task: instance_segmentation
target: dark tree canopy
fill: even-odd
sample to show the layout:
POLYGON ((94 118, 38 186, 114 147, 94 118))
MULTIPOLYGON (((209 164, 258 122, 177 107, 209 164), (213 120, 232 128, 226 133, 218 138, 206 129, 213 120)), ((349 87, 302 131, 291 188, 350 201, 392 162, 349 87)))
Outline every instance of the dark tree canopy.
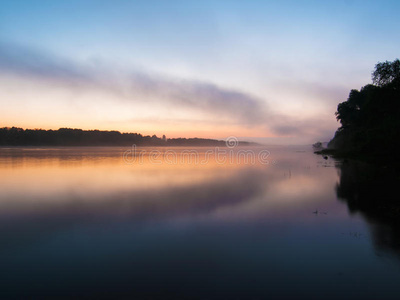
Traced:
POLYGON ((354 89, 350 91, 348 99, 338 105, 337 110, 335 114, 337 119, 341 124, 329 146, 340 150, 347 151, 370 153, 372 152, 379 153, 386 151, 389 153, 395 147, 400 147, 400 61, 397 59, 392 62, 387 61, 376 65, 372 76, 373 84, 367 84, 359 90, 354 89))
MULTIPOLYGON (((4 127, 0 129, 0 146, 130 146, 134 145, 141 146, 224 146, 226 142, 212 139, 192 138, 174 138, 172 139, 160 138, 155 135, 151 136, 146 136, 136 133, 122 133, 118 131, 110 131, 88 130, 65 128, 61 128, 57 130, 29 129, 25 129, 14 127, 4 127)), ((243 145, 245 142, 241 142, 243 145)))
POLYGON ((400 83, 400 60, 398 59, 397 59, 392 62, 388 61, 376 63, 375 69, 372 74, 372 80, 374 84, 381 87, 386 85, 393 84, 399 87, 400 83))

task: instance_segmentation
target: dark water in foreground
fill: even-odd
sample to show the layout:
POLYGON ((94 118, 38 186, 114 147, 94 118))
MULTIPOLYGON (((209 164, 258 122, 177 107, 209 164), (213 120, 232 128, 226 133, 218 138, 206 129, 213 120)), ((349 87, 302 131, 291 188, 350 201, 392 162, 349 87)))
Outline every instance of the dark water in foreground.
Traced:
POLYGON ((258 154, 264 149, 253 149, 256 159, 238 157, 236 148, 232 161, 228 152, 226 161, 207 154, 208 148, 192 148, 190 153, 197 153, 197 157, 182 159, 184 148, 157 149, 165 154, 154 159, 157 153, 148 155, 151 149, 139 149, 141 161, 128 153, 123 159, 124 148, 60 148, 44 149, 22 148, 0 148, 0 298, 86 298, 149 299, 254 299, 293 298, 398 299, 400 295, 400 232, 395 222, 387 220, 369 204, 373 199, 384 200, 397 190, 398 177, 388 172, 390 180, 381 180, 384 172, 369 176, 371 169, 348 162, 342 164, 313 154, 310 147, 266 147, 271 152, 260 161, 258 154))

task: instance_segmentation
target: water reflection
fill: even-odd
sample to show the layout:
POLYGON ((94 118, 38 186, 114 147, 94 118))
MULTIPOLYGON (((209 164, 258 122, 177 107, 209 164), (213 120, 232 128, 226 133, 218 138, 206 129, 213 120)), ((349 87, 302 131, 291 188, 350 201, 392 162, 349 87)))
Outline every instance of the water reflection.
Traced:
MULTIPOLYGON (((336 298, 351 294, 355 298, 367 298, 378 293, 381 299, 398 293, 399 269, 370 250, 371 238, 369 234, 373 222, 349 215, 345 205, 337 200, 335 186, 339 180, 338 190, 339 197, 359 199, 360 191, 350 192, 355 185, 350 180, 356 176, 343 168, 339 179, 335 161, 314 155, 308 147, 269 147, 271 164, 216 163, 212 160, 207 164, 176 163, 152 164, 148 155, 141 164, 127 164, 123 159, 124 148, 68 148, 38 149, 26 148, 0 149, 0 298, 126 298, 235 299, 278 297, 336 298), (361 233, 356 239, 351 233, 361 233), (316 210, 327 213, 312 214, 316 210)), ((194 148, 202 158, 207 153, 207 148, 194 148)), ((377 242, 376 234, 373 230, 372 241, 377 242)))
POLYGON ((398 194, 398 190, 400 185, 400 172, 393 167, 376 165, 360 162, 346 160, 340 167, 340 180, 336 189, 338 198, 346 202, 350 213, 355 214, 360 213, 366 220, 371 232, 373 243, 378 255, 393 254, 400 258, 400 206, 398 194))

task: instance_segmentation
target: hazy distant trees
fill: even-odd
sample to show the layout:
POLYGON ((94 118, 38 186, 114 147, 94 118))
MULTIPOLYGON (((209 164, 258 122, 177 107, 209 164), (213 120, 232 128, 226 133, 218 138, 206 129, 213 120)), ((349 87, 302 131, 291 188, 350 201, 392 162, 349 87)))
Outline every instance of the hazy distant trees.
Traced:
POLYGON ((347 101, 340 103, 335 114, 337 119, 342 124, 336 133, 334 138, 329 144, 329 146, 344 150, 355 151, 376 152, 391 151, 392 147, 400 147, 400 62, 397 58, 392 62, 388 62, 378 63, 372 73, 372 78, 373 84, 369 84, 361 88, 361 90, 351 90, 347 101))
POLYGON ((84 130, 80 129, 62 128, 55 130, 31 129, 25 129, 14 127, 5 127, 0 129, 0 146, 89 146, 130 146, 134 145, 141 146, 224 146, 226 142, 209 139, 192 138, 188 139, 184 138, 166 139, 165 134, 161 139, 155 135, 151 136, 146 136, 136 133, 122 133, 117 131, 84 130))

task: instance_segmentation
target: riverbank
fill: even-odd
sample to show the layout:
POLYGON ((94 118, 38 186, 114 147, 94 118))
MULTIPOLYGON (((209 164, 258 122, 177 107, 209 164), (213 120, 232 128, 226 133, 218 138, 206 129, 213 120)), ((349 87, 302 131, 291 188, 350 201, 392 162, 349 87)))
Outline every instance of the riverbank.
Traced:
POLYGON ((354 151, 349 151, 337 149, 329 148, 325 148, 314 152, 315 154, 327 156, 342 160, 351 160, 360 161, 373 164, 378 164, 384 166, 390 166, 395 168, 400 171, 400 156, 397 156, 394 150, 388 151, 376 152, 354 151))

